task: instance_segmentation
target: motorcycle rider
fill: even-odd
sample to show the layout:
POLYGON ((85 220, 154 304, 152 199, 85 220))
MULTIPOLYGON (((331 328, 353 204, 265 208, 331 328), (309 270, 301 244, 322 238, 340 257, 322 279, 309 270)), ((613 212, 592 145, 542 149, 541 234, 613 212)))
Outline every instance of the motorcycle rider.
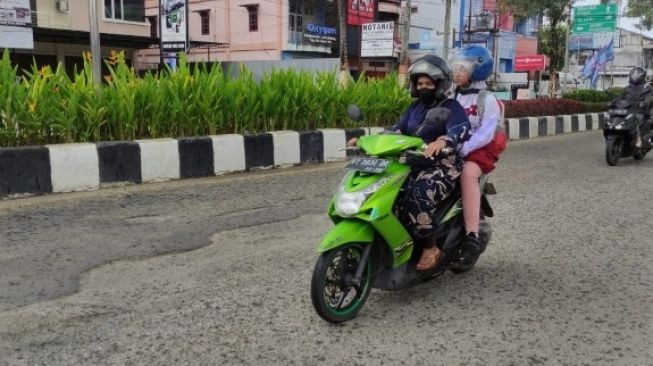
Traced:
MULTIPOLYGON (((649 136, 651 125, 650 121, 651 117, 651 109, 653 106, 653 90, 650 85, 646 82, 646 71, 641 67, 634 67, 629 74, 629 84, 625 89, 623 93, 619 96, 618 100, 626 100, 630 102, 631 106, 630 110, 637 114, 641 114, 648 123, 644 123, 640 130, 641 136, 649 136)), ((650 143, 649 141, 645 141, 645 143, 650 143)))
MULTIPOLYGON (((434 235, 437 223, 433 220, 439 203, 452 192, 461 173, 463 161, 459 153, 463 143, 468 137, 470 126, 468 118, 460 104, 446 95, 452 86, 452 73, 448 62, 439 56, 429 54, 415 61, 409 69, 410 85, 410 94, 415 99, 392 130, 399 131, 405 135, 414 135, 422 124, 429 109, 437 107, 447 108, 451 112, 445 126, 424 126, 419 136, 428 144, 424 152, 425 157, 435 158, 445 147, 453 148, 454 153, 429 161, 413 162, 411 174, 404 187, 404 193, 397 203, 397 215, 406 227, 418 246, 422 247, 422 255, 416 267, 420 271, 428 270, 436 266, 443 253, 438 247, 434 235)), ((355 145, 358 139, 354 138, 348 142, 349 147, 355 145)))

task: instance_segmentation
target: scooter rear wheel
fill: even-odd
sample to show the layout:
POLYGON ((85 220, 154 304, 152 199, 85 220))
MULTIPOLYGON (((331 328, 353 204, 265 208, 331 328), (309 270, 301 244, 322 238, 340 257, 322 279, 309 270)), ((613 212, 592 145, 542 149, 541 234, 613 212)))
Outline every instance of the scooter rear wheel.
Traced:
POLYGON ((331 323, 342 323, 355 317, 364 305, 370 292, 371 274, 371 265, 367 263, 359 286, 352 283, 364 249, 361 245, 352 244, 331 250, 321 254, 314 269, 311 284, 311 298, 314 307, 319 316, 331 323))

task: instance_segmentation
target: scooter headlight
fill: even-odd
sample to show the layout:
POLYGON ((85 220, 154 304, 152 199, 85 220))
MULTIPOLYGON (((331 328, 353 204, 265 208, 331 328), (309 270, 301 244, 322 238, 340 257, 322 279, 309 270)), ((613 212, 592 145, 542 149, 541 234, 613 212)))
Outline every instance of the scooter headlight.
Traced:
POLYGON ((343 181, 340 186, 339 191, 336 196, 335 201, 335 213, 342 217, 351 217, 358 213, 365 202, 371 195, 379 190, 382 186, 386 184, 389 179, 388 177, 381 179, 373 184, 359 191, 349 192, 345 192, 345 182, 343 181))

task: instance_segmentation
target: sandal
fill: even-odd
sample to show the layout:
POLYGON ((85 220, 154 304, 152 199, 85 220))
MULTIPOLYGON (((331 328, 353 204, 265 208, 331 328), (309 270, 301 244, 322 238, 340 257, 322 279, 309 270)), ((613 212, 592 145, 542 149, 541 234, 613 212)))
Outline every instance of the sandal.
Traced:
POLYGON ((443 252, 436 247, 437 250, 434 253, 420 259, 415 268, 419 271, 426 271, 432 269, 437 265, 439 261, 442 256, 443 252))

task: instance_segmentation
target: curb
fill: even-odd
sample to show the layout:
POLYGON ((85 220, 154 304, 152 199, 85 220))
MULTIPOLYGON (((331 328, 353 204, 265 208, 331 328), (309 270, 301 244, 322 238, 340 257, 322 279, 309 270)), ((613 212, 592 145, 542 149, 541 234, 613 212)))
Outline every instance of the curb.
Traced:
POLYGON ((510 118, 505 120, 506 129, 510 140, 520 140, 560 134, 580 132, 601 129, 603 128, 605 115, 602 113, 593 113, 589 114, 556 116, 536 117, 510 118))
MULTIPOLYGON (((152 140, 66 144, 12 148, 0 148, 0 197, 15 197, 25 195, 93 190, 123 184, 134 184, 169 181, 177 179, 203 177, 263 169, 330 162, 344 160, 355 152, 343 150, 348 139, 368 134, 367 128, 352 129, 324 129, 302 132, 284 131, 256 134, 207 136, 173 139, 169 138, 152 140)), ((545 136, 594 130, 603 128, 604 113, 583 114, 583 115, 513 118, 505 120, 506 131, 510 140, 522 140, 545 136)), ((383 128, 371 127, 371 134, 379 133, 383 128)))

